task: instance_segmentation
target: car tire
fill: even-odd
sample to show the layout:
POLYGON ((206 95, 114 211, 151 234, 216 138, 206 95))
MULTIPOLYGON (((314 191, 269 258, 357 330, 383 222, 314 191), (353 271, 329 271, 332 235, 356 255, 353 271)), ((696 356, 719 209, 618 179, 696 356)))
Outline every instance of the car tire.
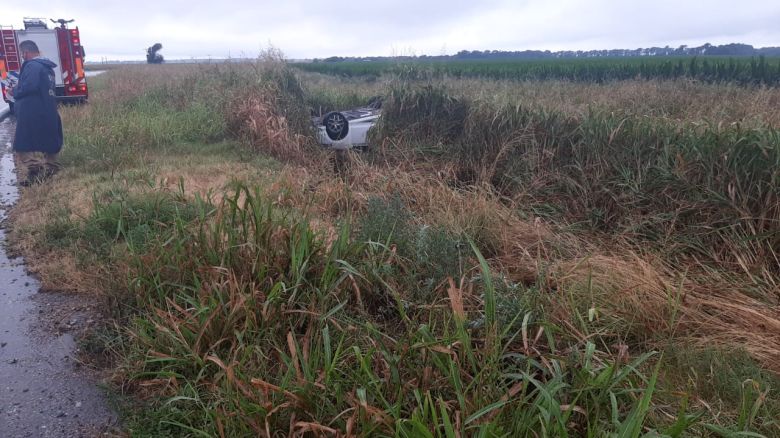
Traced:
POLYGON ((15 103, 13 102, 8 102, 9 110, 9 114, 14 115, 15 115, 15 103))
POLYGON ((349 123, 345 116, 339 112, 330 112, 323 117, 323 124, 329 139, 333 141, 339 141, 345 139, 349 132, 349 123))

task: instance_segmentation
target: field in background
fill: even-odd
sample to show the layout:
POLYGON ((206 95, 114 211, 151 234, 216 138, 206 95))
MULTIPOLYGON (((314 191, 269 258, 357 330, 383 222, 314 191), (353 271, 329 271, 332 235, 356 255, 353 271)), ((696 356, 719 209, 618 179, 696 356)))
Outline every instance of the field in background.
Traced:
POLYGON ((91 105, 62 109, 66 131, 65 170, 50 185, 26 189, 14 213, 13 245, 27 255, 46 288, 66 288, 106 302, 107 324, 81 342, 84 348, 109 366, 131 433, 159 436, 256 436, 281 431, 320 436, 534 436, 542 431, 552 436, 659 435, 745 436, 778 434, 780 339, 779 207, 780 140, 777 89, 679 80, 632 80, 600 84, 557 80, 497 80, 393 74, 348 78, 296 71, 276 58, 253 65, 121 67, 91 80, 91 105), (384 97, 384 111, 368 154, 350 154, 337 174, 311 134, 309 114, 363 104, 376 94, 384 97))
POLYGON ((755 57, 751 58, 699 57, 636 57, 632 58, 604 58, 541 60, 494 60, 432 61, 420 60, 411 62, 377 61, 351 61, 300 63, 295 66, 306 71, 350 77, 370 76, 377 77, 383 74, 393 74, 412 79, 468 78, 531 80, 565 80, 581 82, 603 82, 634 79, 661 79, 665 80, 686 78, 715 83, 780 85, 780 58, 755 57))

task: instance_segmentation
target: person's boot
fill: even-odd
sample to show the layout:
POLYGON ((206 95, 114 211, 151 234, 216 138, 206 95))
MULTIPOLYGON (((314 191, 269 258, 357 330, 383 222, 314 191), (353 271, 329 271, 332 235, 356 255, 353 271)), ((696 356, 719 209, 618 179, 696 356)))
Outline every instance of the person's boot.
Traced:
POLYGON ((39 172, 39 177, 42 181, 52 177, 57 173, 60 171, 60 167, 52 166, 46 166, 40 174, 39 172))
POLYGON ((33 185, 39 183, 41 179, 41 169, 38 167, 29 167, 28 170, 26 179, 19 184, 24 187, 28 187, 33 185))

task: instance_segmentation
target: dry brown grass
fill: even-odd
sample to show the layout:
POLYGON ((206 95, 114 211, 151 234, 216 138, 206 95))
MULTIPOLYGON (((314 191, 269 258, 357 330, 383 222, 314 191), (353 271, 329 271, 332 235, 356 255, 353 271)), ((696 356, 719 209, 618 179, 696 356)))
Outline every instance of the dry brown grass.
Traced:
POLYGON ((615 336, 630 336, 660 347, 671 340, 705 348, 720 347, 745 349, 767 369, 780 373, 780 308, 750 296, 741 278, 707 278, 688 276, 686 267, 670 267, 650 253, 638 255, 628 246, 614 246, 614 242, 599 242, 594 236, 574 235, 545 223, 540 219, 523 220, 517 214, 517 209, 487 188, 479 187, 460 189, 447 184, 448 177, 438 177, 425 170, 410 170, 402 166, 387 168, 371 166, 357 159, 351 163, 345 179, 299 167, 285 167, 265 192, 279 204, 303 211, 313 217, 323 219, 321 229, 333 231, 334 221, 345 216, 362 215, 370 197, 398 194, 414 213, 420 224, 435 225, 483 239, 492 244, 491 264, 515 281, 531 284, 538 281, 543 267, 548 267, 547 287, 556 291, 555 305, 558 322, 576 331, 570 299, 593 306, 615 336))
POLYGON ((265 90, 254 90, 249 94, 242 94, 234 96, 232 100, 234 102, 229 113, 229 127, 234 134, 249 143, 257 151, 266 153, 283 160, 299 162, 304 162, 311 158, 309 151, 305 146, 311 143, 309 138, 295 132, 291 129, 287 119, 279 110, 278 98, 265 90))
MULTIPOLYGON (((616 333, 647 341, 658 346, 671 340, 705 348, 720 347, 743 348, 768 369, 780 374, 780 307, 767 306, 766 302, 750 297, 739 284, 721 280, 704 283, 686 277, 686 272, 668 266, 650 254, 638 254, 628 251, 611 255, 597 254, 583 259, 560 262, 551 280, 561 290, 572 291, 596 309, 616 333)), ((574 321, 571 308, 560 302, 556 317, 563 325, 574 321)))
MULTIPOLYGON (((629 245, 622 246, 587 235, 574 235, 546 223, 539 218, 520 219, 517 207, 487 187, 458 188, 451 185, 452 175, 446 168, 418 162, 374 167, 353 154, 345 173, 339 176, 321 166, 286 165, 277 173, 266 173, 264 192, 275 204, 301 212, 314 220, 314 228, 333 238, 337 221, 346 217, 359 217, 365 213, 368 200, 373 197, 399 196, 410 209, 420 225, 434 225, 471 236, 486 248, 491 264, 513 281, 531 284, 538 281, 544 266, 551 272, 546 281, 561 294, 572 293, 578 302, 589 302, 615 324, 615 333, 627 334, 659 344, 674 339, 703 347, 723 346, 731 348, 744 348, 768 369, 780 371, 780 308, 750 296, 740 278, 709 278, 686 276, 689 267, 671 267, 651 254, 637 255, 629 245)), ((557 298, 559 323, 574 321, 565 295, 557 298)), ((209 180, 196 177, 186 184, 209 188, 209 180)))
POLYGON ((530 221, 520 219, 509 205, 487 187, 456 188, 447 184, 448 178, 441 178, 424 171, 408 171, 401 166, 390 168, 374 167, 358 159, 352 161, 345 175, 340 176, 303 167, 285 167, 270 186, 266 187, 266 194, 279 205, 293 208, 321 221, 326 218, 331 225, 345 217, 359 217, 365 214, 369 199, 377 197, 399 196, 413 213, 419 225, 435 226, 472 237, 496 266, 514 280, 528 283, 536 280, 538 260, 547 256, 552 247, 556 252, 569 245, 558 238, 541 219, 530 221))
POLYGON ((85 217, 91 210, 94 179, 82 179, 70 178, 69 172, 64 172, 45 185, 33 186, 23 190, 22 195, 11 212, 9 219, 13 225, 9 234, 9 239, 14 250, 24 255, 28 270, 39 278, 42 290, 75 292, 96 295, 101 293, 100 282, 96 281, 102 274, 86 268, 78 263, 76 254, 68 250, 44 247, 42 244, 44 227, 57 215, 70 210, 71 218, 85 217))
POLYGON ((257 168, 248 163, 225 162, 203 163, 184 166, 175 162, 170 162, 160 167, 157 174, 160 187, 170 190, 176 190, 180 187, 184 187, 184 194, 191 197, 197 194, 204 199, 210 198, 214 203, 219 203, 227 187, 234 181, 259 181, 271 177, 271 171, 257 168))

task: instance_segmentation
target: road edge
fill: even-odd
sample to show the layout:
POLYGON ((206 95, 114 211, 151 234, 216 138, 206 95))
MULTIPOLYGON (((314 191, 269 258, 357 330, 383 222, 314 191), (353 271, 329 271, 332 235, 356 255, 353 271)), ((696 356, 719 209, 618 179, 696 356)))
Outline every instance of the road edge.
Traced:
POLYGON ((4 120, 6 118, 10 116, 10 109, 6 108, 7 109, 0 110, 0 122, 4 120))

